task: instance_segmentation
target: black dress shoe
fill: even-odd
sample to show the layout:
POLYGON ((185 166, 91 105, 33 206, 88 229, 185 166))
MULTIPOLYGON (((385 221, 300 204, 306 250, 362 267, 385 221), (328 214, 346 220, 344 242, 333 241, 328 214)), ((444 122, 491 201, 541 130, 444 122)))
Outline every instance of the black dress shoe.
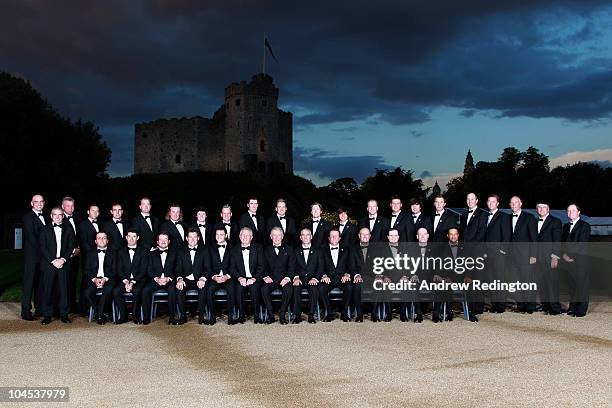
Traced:
POLYGON ((228 319, 228 325, 234 325, 238 323, 238 320, 236 319, 228 319))
POLYGON ((371 321, 374 322, 378 322, 379 320, 378 318, 374 313, 371 317, 371 321))
POLYGON ((145 319, 141 321, 142 325, 149 325, 151 322, 151 320, 149 319, 145 319))
POLYGON ((137 318, 134 318, 133 321, 134 324, 139 325, 143 324, 143 321, 137 318))
POLYGON ((322 320, 325 322, 332 322, 334 320, 332 316, 327 316, 322 320))
POLYGON ((406 322, 407 320, 406 316, 402 314, 400 316, 400 321, 402 322, 406 322))
POLYGON ((392 314, 390 313, 386 315, 384 319, 385 322, 391 322, 392 320, 392 314))
POLYGON ((254 318, 254 324, 262 324, 265 322, 262 320, 257 316, 255 317, 254 318))
POLYGON ((239 324, 244 324, 246 322, 246 318, 243 316, 239 318, 238 321, 239 324))
POLYGON ((33 316, 30 314, 26 314, 21 316, 21 319, 27 321, 33 321, 35 320, 33 316))
POLYGON ((114 324, 118 325, 121 324, 128 322, 126 318, 121 318, 116 320, 115 320, 114 324))
POLYGON ((349 322, 350 320, 348 316, 348 315, 343 314, 342 316, 341 314, 341 320, 344 322, 349 322))
POLYGON ((179 325, 179 321, 176 319, 172 317, 173 318, 169 318, 168 323, 168 325, 179 325))
POLYGON ((44 317, 42 321, 41 322, 42 325, 47 325, 51 323, 51 318, 49 317, 44 317))
POLYGON ((279 321, 281 325, 285 325, 288 324, 288 320, 287 322, 286 318, 282 317, 279 320, 279 321))
POLYGON ((449 313, 448 313, 445 319, 447 321, 452 321, 454 318, 454 312, 452 311, 449 313))
POLYGON ((97 324, 102 325, 104 325, 106 322, 106 318, 103 316, 101 316, 96 319, 97 324))
POLYGON ((298 318, 293 319, 292 324, 298 324, 302 322, 302 318, 300 317, 296 317, 298 318))
POLYGON ((63 317, 62 315, 60 319, 62 323, 72 323, 71 319, 67 316, 69 315, 64 315, 63 317))
POLYGON ((308 319, 308 323, 313 324, 317 323, 316 322, 316 318, 315 320, 314 316, 309 316, 308 319))
POLYGON ((360 315, 355 318, 355 322, 363 322, 363 315, 360 315))
POLYGON ((440 322, 439 314, 435 312, 432 315, 432 320, 435 324, 436 323, 440 322))
POLYGON ((477 315, 470 315, 469 320, 469 321, 473 322, 477 322, 479 321, 477 317, 475 316, 477 315))
POLYGON ((269 317, 265 322, 265 324, 272 324, 276 322, 276 319, 273 317, 269 317))
POLYGON ((181 316, 178 320, 178 324, 181 325, 187 323, 188 319, 187 316, 181 316))
POLYGON ((422 323, 423 321, 423 317, 422 313, 420 313, 416 315, 414 321, 416 323, 422 323))

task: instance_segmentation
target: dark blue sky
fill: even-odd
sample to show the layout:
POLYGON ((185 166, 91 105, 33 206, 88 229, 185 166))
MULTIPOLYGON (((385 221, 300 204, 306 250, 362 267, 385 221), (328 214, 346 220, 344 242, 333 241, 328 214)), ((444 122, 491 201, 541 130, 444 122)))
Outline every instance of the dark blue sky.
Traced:
POLYGON ((274 1, 75 1, 47 2, 12 0, 2 2, 0 17, 0 69, 28 78, 63 115, 95 121, 113 152, 110 175, 126 175, 132 172, 133 124, 162 117, 209 116, 222 104, 224 87, 261 71, 263 32, 267 33, 279 63, 269 62, 268 69, 280 90, 280 108, 294 112, 294 159, 296 172, 321 185, 344 175, 361 180, 378 168, 405 167, 431 184, 436 179, 442 183, 462 169, 465 153, 469 147, 477 160, 495 160, 504 147, 512 145, 522 149, 532 144, 547 153, 556 165, 582 160, 597 160, 607 165, 612 158, 612 5, 603 1, 385 1, 286 2, 274 1))

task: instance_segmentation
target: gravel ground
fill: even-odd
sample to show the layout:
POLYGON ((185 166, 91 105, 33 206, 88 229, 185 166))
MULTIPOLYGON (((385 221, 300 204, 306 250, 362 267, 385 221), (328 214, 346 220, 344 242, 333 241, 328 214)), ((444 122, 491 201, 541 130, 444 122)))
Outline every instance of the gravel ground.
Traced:
POLYGON ((387 323, 345 323, 339 320, 329 323, 263 326, 250 323, 230 327, 220 320, 216 326, 199 326, 194 320, 182 326, 168 326, 162 317, 145 327, 131 324, 99 326, 77 317, 68 325, 55 320, 48 326, 18 320, 19 304, 0 303, 0 386, 70 386, 70 403, 33 405, 92 407, 109 406, 222 406, 254 407, 321 406, 421 407, 432 406, 475 407, 612 406, 612 302, 594 302, 586 319, 536 314, 530 316, 507 313, 500 315, 484 314, 479 324, 456 319, 452 322, 435 324, 428 320, 421 324, 393 322, 387 323))

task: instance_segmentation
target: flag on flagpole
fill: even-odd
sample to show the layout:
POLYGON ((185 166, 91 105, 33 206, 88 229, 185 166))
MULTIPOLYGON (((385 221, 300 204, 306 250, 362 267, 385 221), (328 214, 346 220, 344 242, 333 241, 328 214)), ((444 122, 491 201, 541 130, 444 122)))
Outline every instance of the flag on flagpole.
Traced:
POLYGON ((267 38, 265 38, 265 46, 270 53, 270 54, 274 60, 278 63, 278 61, 274 54, 274 53, 270 44, 267 38))

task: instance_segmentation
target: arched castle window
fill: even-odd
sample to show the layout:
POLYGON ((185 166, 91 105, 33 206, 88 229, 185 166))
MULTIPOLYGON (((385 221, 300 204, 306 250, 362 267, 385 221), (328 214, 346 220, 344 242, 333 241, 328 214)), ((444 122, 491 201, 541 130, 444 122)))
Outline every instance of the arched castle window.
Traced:
POLYGON ((179 154, 178 153, 175 157, 175 163, 177 164, 181 164, 181 155, 179 154))
POLYGON ((263 140, 260 140, 260 152, 264 152, 266 151, 266 147, 265 140, 261 139, 263 140))

